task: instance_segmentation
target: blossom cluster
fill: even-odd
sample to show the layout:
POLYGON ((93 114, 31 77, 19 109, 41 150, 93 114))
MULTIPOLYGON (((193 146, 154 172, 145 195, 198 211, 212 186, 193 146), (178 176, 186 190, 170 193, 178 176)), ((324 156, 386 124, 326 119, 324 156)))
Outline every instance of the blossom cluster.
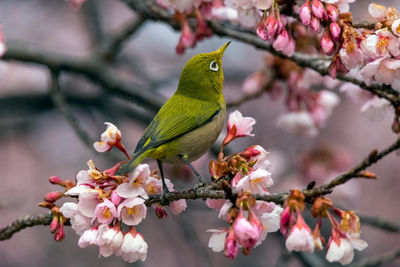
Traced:
MULTIPOLYGON (((221 229, 211 229, 207 231, 212 233, 209 242, 209 247, 216 252, 224 251, 225 255, 230 259, 235 258, 238 254, 240 248, 242 248, 244 254, 248 255, 254 247, 262 243, 269 232, 276 232, 279 228, 279 219, 282 208, 274 203, 256 200, 252 194, 269 194, 267 188, 273 185, 270 169, 271 164, 269 159, 268 152, 260 146, 256 145, 234 155, 224 157, 221 152, 217 162, 213 160, 210 164, 210 172, 213 178, 217 181, 225 181, 230 189, 238 194, 236 199, 207 199, 206 203, 209 208, 219 210, 219 218, 227 222, 229 227, 221 229)), ((253 135, 251 133, 255 120, 249 117, 244 117, 237 111, 230 114, 227 127, 229 131, 222 145, 222 147, 238 137, 253 135)))
MULTIPOLYGON (((161 194, 163 190, 161 178, 145 164, 139 164, 129 176, 116 175, 121 163, 117 164, 108 170, 100 171, 91 160, 87 162, 89 169, 79 171, 76 176, 75 182, 69 181, 64 181, 57 177, 51 177, 50 182, 64 187, 66 192, 50 192, 45 197, 45 202, 40 203, 40 206, 51 209, 54 216, 50 228, 51 232, 55 234, 54 238, 59 241, 64 238, 63 224, 69 217, 72 228, 80 237, 78 245, 82 248, 94 245, 99 246, 99 255, 108 257, 115 253, 129 263, 146 259, 148 246, 143 237, 135 228, 146 217, 147 211, 146 200, 152 195, 161 194), (56 206, 54 202, 64 196, 77 198, 78 202, 66 202, 60 207, 56 206)), ((101 141, 94 144, 95 150, 103 152, 116 147, 126 154, 125 149, 121 142, 121 131, 111 123, 106 123, 107 129, 101 136, 101 141)), ((182 200, 172 201, 169 206, 173 214, 178 214, 186 210, 186 201, 182 200)), ((160 204, 153 204, 156 214, 160 219, 168 215, 160 204)), ((174 191, 173 185, 170 180, 165 179, 169 191, 174 191)))
POLYGON ((300 213, 305 209, 304 196, 300 191, 295 189, 291 193, 285 204, 285 208, 281 215, 280 228, 281 232, 286 236, 286 240, 285 245, 289 251, 299 251, 314 252, 314 250, 322 250, 325 240, 321 234, 322 218, 328 218, 331 225, 331 234, 328 241, 326 258, 329 262, 333 262, 337 261, 344 265, 349 263, 353 260, 354 254, 354 249, 361 250, 365 249, 368 245, 366 242, 360 239, 360 224, 358 216, 352 211, 345 211, 334 207, 331 201, 324 197, 320 197, 315 200, 311 210, 311 214, 318 219, 315 227, 312 231, 300 213), (340 223, 335 217, 335 214, 340 219, 340 223), (332 209, 334 214, 330 213, 332 209))

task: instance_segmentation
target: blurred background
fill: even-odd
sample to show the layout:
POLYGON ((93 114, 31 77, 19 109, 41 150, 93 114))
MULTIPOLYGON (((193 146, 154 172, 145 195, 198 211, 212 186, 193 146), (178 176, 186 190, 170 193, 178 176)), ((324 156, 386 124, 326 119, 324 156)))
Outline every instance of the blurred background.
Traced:
MULTIPOLYGON (((1 172, 0 203, 0 227, 4 227, 20 216, 27 214, 42 214, 48 211, 37 206, 46 192, 58 190, 47 182, 50 176, 57 175, 64 179, 73 179, 78 170, 87 169, 86 162, 92 158, 99 169, 109 168, 113 161, 87 148, 58 110, 54 108, 49 93, 49 71, 43 66, 12 61, 0 61, 0 168, 1 172)), ((98 259, 98 247, 81 249, 77 246, 78 236, 68 227, 66 239, 60 243, 55 242, 47 227, 39 226, 21 231, 10 240, 0 242, 0 266, 119 266, 274 266, 281 254, 284 242, 280 233, 273 233, 247 257, 242 255, 230 262, 222 253, 214 253, 207 247, 209 235, 205 230, 224 226, 224 222, 217 219, 217 212, 208 209, 203 201, 188 201, 188 209, 178 217, 171 214, 165 219, 159 221, 151 208, 145 221, 138 228, 149 245, 147 261, 129 265, 116 256, 98 259)), ((272 171, 275 184, 269 191, 280 192, 296 187, 303 187, 313 180, 320 184, 356 164, 374 148, 382 149, 392 143, 396 137, 390 129, 393 115, 389 113, 380 121, 371 121, 360 113, 360 107, 341 94, 341 104, 336 107, 325 128, 315 138, 304 138, 285 134, 275 126, 276 117, 284 111, 283 98, 273 101, 265 94, 236 107, 245 116, 255 117, 257 123, 254 129, 255 136, 236 141, 229 146, 233 152, 258 143, 271 153, 272 171)), ((10 46, 16 41, 38 48, 73 57, 86 57, 98 47, 101 40, 117 31, 136 16, 124 4, 115 0, 88 0, 80 10, 73 10, 65 0, 0 0, 0 23, 10 46)), ((126 44, 112 63, 113 75, 145 90, 153 90, 167 97, 174 93, 181 70, 188 59, 197 53, 213 51, 228 40, 215 37, 204 40, 181 56, 174 52, 179 36, 168 25, 147 21, 126 44)), ((109 121, 120 127, 127 150, 132 151, 149 121, 155 113, 122 99, 81 75, 65 73, 61 74, 61 88, 73 113, 93 140, 97 140, 105 128, 104 122, 109 121)), ((392 154, 371 168, 379 180, 354 180, 337 188, 332 195, 335 205, 354 210, 361 215, 375 216, 400 221, 398 202, 400 164, 397 156, 392 154)), ((224 55, 225 96, 228 103, 239 99, 244 95, 242 84, 246 77, 264 66, 264 52, 234 40, 224 55)), ((400 245, 399 234, 386 232, 363 224, 361 236, 370 246, 360 253, 356 251, 356 258, 380 254, 400 245)), ((197 181, 186 168, 169 166, 167 177, 181 177, 174 184, 178 190, 192 186, 197 181)), ((368 18, 367 8, 370 1, 359 0, 350 6, 356 21, 368 18)), ((208 177, 208 162, 216 156, 212 152, 197 161, 195 165, 204 177, 208 177)), ((284 266, 301 266, 297 254, 284 266)), ((400 9, 399 1, 378 1, 379 5, 393 5, 400 9)), ((323 258, 326 253, 321 253, 322 261, 316 261, 317 266, 327 264, 323 258)), ((399 260, 385 266, 400 266, 399 260)), ((154 162, 148 162, 155 168, 154 162)), ((114 154, 121 159, 122 155, 114 154)))

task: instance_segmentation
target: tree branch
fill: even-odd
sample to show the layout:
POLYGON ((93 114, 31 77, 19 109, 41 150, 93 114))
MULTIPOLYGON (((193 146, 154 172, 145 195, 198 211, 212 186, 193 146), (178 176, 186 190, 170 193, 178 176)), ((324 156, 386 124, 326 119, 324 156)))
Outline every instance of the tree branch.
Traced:
POLYGON ((11 238, 14 234, 28 227, 32 227, 38 225, 50 225, 52 219, 52 215, 51 214, 48 214, 44 215, 36 215, 38 216, 29 215, 23 216, 16 220, 12 223, 4 228, 0 229, 0 241, 6 240, 11 238))
POLYGON ((362 267, 375 266, 373 267, 379 266, 384 263, 388 263, 389 262, 397 259, 400 258, 400 247, 389 252, 385 253, 381 255, 363 259, 359 260, 358 262, 351 265, 349 266, 352 267, 362 267))
POLYGON ((362 224, 365 224, 391 232, 400 232, 400 223, 381 218, 369 216, 362 215, 358 215, 362 224))

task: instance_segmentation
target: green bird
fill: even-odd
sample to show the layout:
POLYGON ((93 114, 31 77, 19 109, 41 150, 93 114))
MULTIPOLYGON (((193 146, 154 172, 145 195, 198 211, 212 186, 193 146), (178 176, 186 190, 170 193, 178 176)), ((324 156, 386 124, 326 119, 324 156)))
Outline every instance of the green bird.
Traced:
POLYGON ((198 54, 190 59, 182 70, 176 92, 162 107, 147 128, 138 143, 130 161, 123 165, 117 174, 122 175, 129 172, 145 159, 150 157, 156 159, 159 167, 164 189, 163 197, 168 191, 165 182, 162 166, 162 162, 177 164, 184 163, 189 166, 202 183, 203 182, 199 174, 190 163, 199 158, 208 151, 218 137, 223 127, 226 114, 226 106, 222 90, 224 77, 222 67, 222 58, 225 50, 230 43, 229 41, 214 52, 198 54))

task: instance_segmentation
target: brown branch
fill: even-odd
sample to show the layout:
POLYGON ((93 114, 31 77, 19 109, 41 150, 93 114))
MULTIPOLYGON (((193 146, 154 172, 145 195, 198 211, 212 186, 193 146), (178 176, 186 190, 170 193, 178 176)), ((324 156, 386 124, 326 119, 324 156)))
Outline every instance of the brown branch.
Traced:
POLYGON ((32 227, 38 225, 50 225, 52 219, 52 215, 51 214, 48 214, 44 215, 36 215, 38 216, 29 215, 23 216, 13 222, 9 225, 1 229, 0 230, 0 241, 6 240, 11 238, 14 234, 28 227, 32 227))
POLYGON ((240 98, 236 100, 230 102, 226 104, 227 108, 237 107, 243 104, 248 101, 255 99, 256 99, 262 95, 262 94, 266 92, 264 89, 262 89, 250 94, 246 94, 240 98))

